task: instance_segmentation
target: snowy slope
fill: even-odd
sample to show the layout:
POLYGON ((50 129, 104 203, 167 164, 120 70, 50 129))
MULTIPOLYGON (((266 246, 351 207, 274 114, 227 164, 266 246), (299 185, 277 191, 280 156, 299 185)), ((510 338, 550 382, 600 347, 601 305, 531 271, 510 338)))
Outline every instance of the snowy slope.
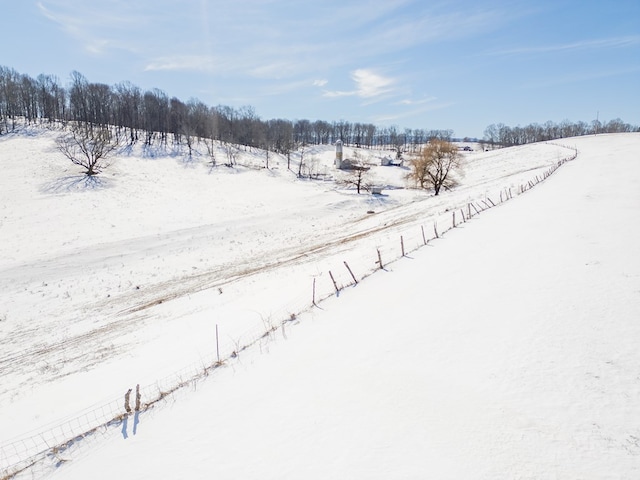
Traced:
MULTIPOLYGON (((141 414, 135 431, 124 441, 121 428, 109 429, 68 453, 55 476, 85 478, 99 471, 104 477, 343 478, 525 478, 634 476, 640 430, 630 411, 639 394, 634 343, 640 337, 630 318, 638 318, 639 257, 629 253, 638 239, 638 227, 628 223, 638 205, 638 169, 632 161, 640 143, 638 134, 569 139, 580 155, 526 195, 482 215, 330 300, 240 355, 198 386, 199 393, 181 392, 175 402, 141 414)), ((3 243, 0 267, 3 390, 0 394, 2 443, 119 394, 137 382, 145 386, 213 354, 216 323, 231 346, 309 305, 312 278, 332 289, 327 272, 345 259, 363 269, 377 247, 382 248, 407 229, 414 232, 471 201, 516 187, 573 152, 563 146, 542 144, 488 153, 472 152, 461 188, 437 198, 406 190, 391 190, 381 199, 339 191, 326 182, 299 182, 285 171, 210 171, 202 164, 186 165, 176 158, 122 157, 100 187, 89 191, 66 179, 60 192, 60 170, 69 167, 51 151, 37 168, 33 166, 51 140, 49 136, 2 138, 0 147, 4 173, 1 198, 3 243)))

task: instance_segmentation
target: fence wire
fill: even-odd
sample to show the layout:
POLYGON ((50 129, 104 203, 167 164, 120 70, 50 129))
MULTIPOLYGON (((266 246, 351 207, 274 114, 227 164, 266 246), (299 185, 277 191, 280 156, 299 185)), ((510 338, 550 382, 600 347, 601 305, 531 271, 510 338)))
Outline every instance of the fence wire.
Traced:
POLYGON ((29 432, 0 446, 0 480, 14 479, 22 474, 34 478, 62 465, 66 461, 64 455, 78 455, 99 439, 116 434, 126 434, 129 421, 133 421, 134 431, 140 416, 166 401, 176 392, 190 386, 195 387, 197 383, 212 374, 225 363, 233 360, 245 350, 271 340, 280 328, 283 332, 288 323, 296 321, 298 315, 347 288, 426 245, 485 211, 524 193, 548 178, 563 164, 577 158, 577 150, 566 146, 575 152, 515 188, 508 188, 488 194, 440 215, 428 217, 403 231, 381 237, 375 251, 349 251, 353 258, 330 266, 327 274, 315 279, 311 296, 291 299, 285 308, 273 313, 264 325, 252 328, 240 335, 237 341, 228 341, 220 345, 215 357, 207 358, 157 380, 152 384, 139 387, 141 400, 138 410, 126 412, 124 397, 120 396, 99 405, 95 405, 70 418, 63 419, 36 432, 29 432))

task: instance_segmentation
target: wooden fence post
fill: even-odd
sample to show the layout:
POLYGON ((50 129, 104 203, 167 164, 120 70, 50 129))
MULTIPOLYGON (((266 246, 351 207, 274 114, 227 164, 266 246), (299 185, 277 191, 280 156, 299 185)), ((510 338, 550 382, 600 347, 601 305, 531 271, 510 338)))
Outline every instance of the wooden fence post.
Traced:
POLYGON ((425 244, 426 246, 427 242, 424 230, 424 226, 421 225, 421 229, 424 246, 425 244))
POLYGON ((334 287, 336 291, 336 293, 339 293, 339 289, 335 280, 333 276, 331 271, 329 271, 329 275, 333 283, 334 287))
POLYGON ((381 253, 379 249, 377 249, 378 263, 380 267, 380 269, 383 269, 383 265, 381 257, 381 253))
POLYGON ((405 255, 405 251, 403 237, 401 234, 400 239, 401 243, 401 247, 402 257, 406 256, 405 255))
POLYGON ((358 284, 358 282, 356 278, 346 261, 343 262, 345 266, 349 272, 355 283, 356 284, 358 284))
POLYGON ((316 279, 314 276, 313 281, 313 286, 312 301, 312 305, 315 306, 316 306, 316 298, 315 300, 316 294, 316 279))
POLYGON ((218 325, 217 323, 215 327, 216 341, 216 349, 217 359, 217 363, 220 364, 219 342, 219 334, 218 329, 218 325))
POLYGON ((132 390, 133 389, 128 389, 128 390, 125 394, 124 401, 125 399, 124 405, 126 413, 130 413, 131 412, 130 401, 130 397, 132 390))
POLYGON ((136 412, 140 411, 141 405, 141 401, 140 386, 138 383, 136 386, 136 397, 135 410, 136 412))

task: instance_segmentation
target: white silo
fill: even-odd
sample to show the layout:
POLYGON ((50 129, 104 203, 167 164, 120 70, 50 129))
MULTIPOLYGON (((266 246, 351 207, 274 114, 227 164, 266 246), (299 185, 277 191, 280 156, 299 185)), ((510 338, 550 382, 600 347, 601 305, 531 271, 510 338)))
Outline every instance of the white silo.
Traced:
POLYGON ((335 165, 339 170, 342 166, 343 156, 342 146, 343 144, 341 140, 337 140, 335 144, 336 148, 335 165))

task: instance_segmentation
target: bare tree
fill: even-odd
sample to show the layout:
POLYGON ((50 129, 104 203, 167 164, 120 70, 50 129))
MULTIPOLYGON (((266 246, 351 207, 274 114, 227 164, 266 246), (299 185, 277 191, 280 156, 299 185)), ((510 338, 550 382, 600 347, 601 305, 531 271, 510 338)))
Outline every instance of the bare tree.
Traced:
POLYGON ((232 166, 236 165, 237 161, 238 150, 236 145, 229 142, 223 142, 223 147, 227 160, 227 162, 223 164, 228 167, 232 167, 232 166))
POLYGON ((202 126, 203 130, 203 136, 207 139, 205 142, 208 156, 210 157, 210 164, 212 168, 217 167, 217 161, 216 156, 217 146, 216 139, 218 135, 218 117, 214 108, 210 108, 204 117, 202 126))
POLYGON ((358 194, 360 194, 362 190, 366 191, 370 191, 372 185, 370 180, 369 167, 354 165, 344 172, 337 183, 340 185, 350 187, 355 187, 358 194))
MULTIPOLYGON (((17 71, 4 67, 0 67, 0 122, 4 124, 4 132, 9 131, 9 120, 11 120, 11 130, 15 130, 17 122, 17 118, 21 116, 22 110, 19 91, 20 75, 17 71)), ((0 133, 2 133, 2 129, 0 124, 0 133)))
POLYGON ((114 102, 113 107, 115 111, 114 115, 118 126, 129 130, 129 142, 132 146, 138 139, 138 130, 142 126, 143 110, 143 105, 142 92, 140 88, 128 82, 122 82, 114 87, 114 102))
POLYGON ((55 76, 42 74, 37 77, 37 82, 39 101, 39 106, 41 119, 46 120, 51 123, 56 120, 60 120, 64 118, 65 104, 65 90, 59 84, 58 80, 55 76))
POLYGON ((321 174, 320 169, 320 161, 315 155, 311 155, 304 163, 304 170, 303 175, 310 179, 316 179, 320 178, 321 174))
POLYGON ((461 158, 457 146, 450 142, 442 140, 436 139, 430 142, 411 162, 412 168, 409 178, 413 180, 422 188, 427 188, 432 187, 437 196, 443 187, 448 188, 455 184, 452 180, 451 173, 461 169, 461 158))
POLYGON ((82 74, 74 70, 71 74, 71 84, 68 95, 69 101, 69 111, 71 120, 78 122, 89 122, 90 120, 89 116, 88 95, 87 91, 88 81, 82 74))
POLYGON ((370 167, 366 166, 364 159, 360 156, 358 152, 354 152, 354 158, 346 162, 348 166, 344 170, 337 182, 339 185, 356 188, 358 194, 360 194, 362 190, 370 191, 372 186, 370 170, 370 167))
POLYGON ((56 143, 59 150, 73 163, 86 169, 85 174, 90 176, 99 174, 104 168, 108 167, 108 157, 119 147, 119 143, 108 127, 102 126, 93 126, 89 124, 81 123, 76 123, 71 126, 70 131, 57 139, 56 143))
POLYGON ((306 143, 301 143, 299 147, 299 152, 300 158, 298 168, 298 175, 297 173, 298 178, 302 178, 302 172, 305 164, 304 161, 306 147, 306 143))
POLYGON ((157 89, 153 89, 144 93, 142 101, 143 121, 144 129, 146 133, 145 145, 150 146, 155 135, 159 133, 161 142, 166 146, 167 138, 167 134, 169 131, 169 115, 170 111, 168 95, 161 90, 157 89))

